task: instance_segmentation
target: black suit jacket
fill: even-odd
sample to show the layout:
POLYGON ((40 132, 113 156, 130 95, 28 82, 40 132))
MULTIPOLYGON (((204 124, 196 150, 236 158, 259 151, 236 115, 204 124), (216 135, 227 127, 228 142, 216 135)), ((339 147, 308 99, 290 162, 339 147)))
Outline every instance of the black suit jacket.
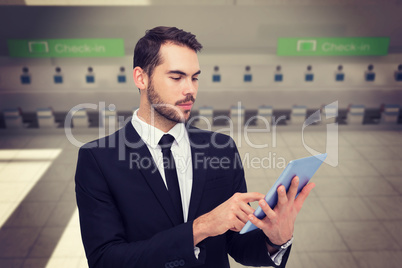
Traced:
MULTIPOLYGON (((133 127, 130 121, 126 126, 111 135, 84 145, 79 151, 76 175, 76 195, 79 212, 82 238, 88 261, 90 267, 139 267, 143 268, 174 267, 215 267, 220 268, 229 267, 228 253, 237 261, 245 265, 258 266, 275 266, 267 253, 263 231, 257 230, 243 235, 230 231, 216 237, 207 238, 197 245, 201 250, 198 260, 194 254, 192 225, 196 218, 210 211, 225 201, 237 192, 247 192, 241 160, 233 140, 228 136, 191 127, 187 129, 191 145, 193 170, 193 184, 187 223, 180 223, 164 183, 147 147, 133 127)), ((290 250, 284 256, 281 267, 285 266, 290 250)))

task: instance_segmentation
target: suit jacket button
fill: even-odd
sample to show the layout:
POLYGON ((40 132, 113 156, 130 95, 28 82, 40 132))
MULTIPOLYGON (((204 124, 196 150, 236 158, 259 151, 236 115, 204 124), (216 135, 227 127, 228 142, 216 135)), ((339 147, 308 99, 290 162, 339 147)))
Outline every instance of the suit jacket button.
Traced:
POLYGON ((173 262, 174 267, 178 267, 179 265, 179 261, 177 260, 173 262))
POLYGON ((179 262, 179 266, 183 267, 185 265, 185 261, 184 260, 180 260, 179 262))

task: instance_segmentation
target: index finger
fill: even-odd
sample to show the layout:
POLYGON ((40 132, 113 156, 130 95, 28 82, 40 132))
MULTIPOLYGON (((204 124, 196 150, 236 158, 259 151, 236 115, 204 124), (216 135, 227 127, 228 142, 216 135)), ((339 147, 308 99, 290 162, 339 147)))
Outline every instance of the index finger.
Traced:
POLYGON ((241 197, 243 201, 248 202, 246 203, 251 202, 257 201, 266 197, 264 196, 266 195, 257 192, 251 192, 247 193, 243 193, 241 197))

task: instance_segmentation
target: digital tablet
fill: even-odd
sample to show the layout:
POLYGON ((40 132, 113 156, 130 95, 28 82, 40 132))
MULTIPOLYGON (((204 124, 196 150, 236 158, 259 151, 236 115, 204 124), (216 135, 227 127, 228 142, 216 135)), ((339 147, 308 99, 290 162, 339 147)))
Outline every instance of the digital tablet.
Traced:
MULTIPOLYGON (((327 156, 327 153, 314 156, 299 159, 290 161, 284 170, 271 188, 266 195, 265 198, 266 201, 273 210, 276 205, 278 200, 277 188, 282 185, 284 185, 287 193, 293 177, 298 176, 299 178, 299 184, 297 193, 296 198, 302 189, 309 181, 318 169, 323 162, 327 156)), ((249 220, 245 225, 240 232, 240 235, 259 228, 252 224, 249 220)), ((254 214, 257 218, 261 219, 265 217, 265 214, 259 205, 254 214)))

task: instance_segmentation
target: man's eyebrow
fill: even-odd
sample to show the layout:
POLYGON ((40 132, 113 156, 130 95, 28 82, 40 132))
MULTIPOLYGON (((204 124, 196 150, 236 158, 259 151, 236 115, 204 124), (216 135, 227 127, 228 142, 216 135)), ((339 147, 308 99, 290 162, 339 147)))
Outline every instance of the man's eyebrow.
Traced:
MULTIPOLYGON (((177 74, 185 76, 186 76, 188 75, 184 72, 179 70, 171 70, 166 73, 168 74, 177 74)), ((191 76, 199 75, 201 72, 201 70, 198 71, 191 76)))

